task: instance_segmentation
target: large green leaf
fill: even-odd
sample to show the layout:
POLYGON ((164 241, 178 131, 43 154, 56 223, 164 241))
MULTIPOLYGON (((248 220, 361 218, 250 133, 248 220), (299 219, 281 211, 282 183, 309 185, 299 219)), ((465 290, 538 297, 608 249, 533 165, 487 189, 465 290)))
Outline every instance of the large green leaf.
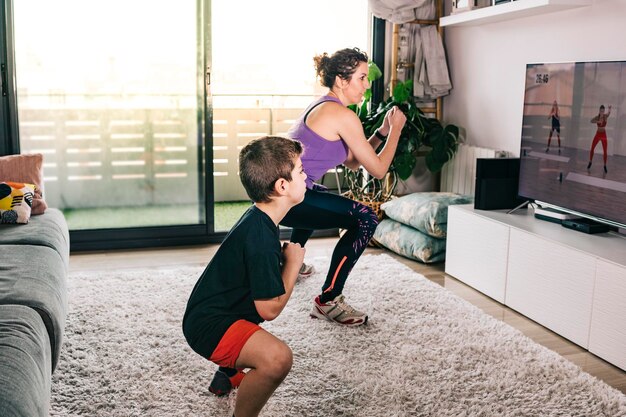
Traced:
POLYGON ((383 75, 381 70, 380 69, 377 65, 377 64, 372 61, 368 61, 368 81, 372 82, 373 81, 379 78, 383 75))
POLYGON ((394 101, 398 104, 407 103, 412 96, 413 90, 413 84, 412 80, 408 80, 404 82, 400 82, 394 87, 392 96, 394 101))
POLYGON ((410 153, 401 153, 396 155, 393 161, 394 168, 398 176, 402 180, 407 180, 411 175, 416 163, 415 157, 410 153))

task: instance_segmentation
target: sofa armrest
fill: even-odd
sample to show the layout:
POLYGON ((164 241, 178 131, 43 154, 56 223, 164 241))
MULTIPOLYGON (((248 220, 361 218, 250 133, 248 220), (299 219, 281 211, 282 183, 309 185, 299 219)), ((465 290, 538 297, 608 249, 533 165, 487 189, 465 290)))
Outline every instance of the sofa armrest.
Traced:
POLYGON ((60 352, 67 314, 68 304, 66 267, 57 251, 45 246, 15 245, 2 245, 0 255, 0 305, 19 305, 32 308, 39 314, 48 332, 52 355, 52 371, 56 366, 60 352))
POLYGON ((4 417, 24 417, 48 415, 51 391, 51 360, 50 343, 45 325, 36 311, 28 307, 16 305, 0 305, 0 414, 4 417))

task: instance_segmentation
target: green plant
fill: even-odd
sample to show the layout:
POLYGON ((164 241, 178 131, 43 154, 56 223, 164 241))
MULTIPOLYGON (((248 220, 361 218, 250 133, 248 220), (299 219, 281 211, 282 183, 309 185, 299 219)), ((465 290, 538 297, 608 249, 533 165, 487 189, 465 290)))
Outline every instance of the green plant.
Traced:
MULTIPOLYGON (((367 91, 361 104, 351 106, 361 121, 366 137, 370 137, 382 124, 388 110, 396 106, 406 115, 407 120, 401 134, 392 164, 389 170, 391 178, 380 180, 373 178, 366 182, 363 181, 363 173, 346 169, 346 179, 348 187, 354 198, 359 198, 365 194, 369 194, 370 199, 388 199, 397 184, 398 179, 405 180, 409 178, 416 164, 417 156, 424 156, 427 168, 434 173, 440 171, 445 163, 453 157, 458 147, 459 128, 452 124, 443 126, 439 119, 427 117, 419 107, 412 93, 413 89, 412 79, 396 84, 390 97, 379 104, 373 109, 371 105, 371 91, 367 91)), ((374 63, 370 63, 368 78, 370 82, 382 76, 380 69, 374 63)))

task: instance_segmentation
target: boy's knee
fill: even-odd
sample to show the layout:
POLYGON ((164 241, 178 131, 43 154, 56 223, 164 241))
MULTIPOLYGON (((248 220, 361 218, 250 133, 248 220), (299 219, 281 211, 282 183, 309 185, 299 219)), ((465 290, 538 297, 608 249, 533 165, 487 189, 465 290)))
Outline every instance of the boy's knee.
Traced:
POLYGON ((289 347, 285 345, 280 354, 276 359, 276 367, 277 372, 284 376, 288 374, 291 369, 293 362, 293 352, 289 347))
POLYGON ((282 345, 273 352, 269 361, 266 370, 268 377, 276 380, 281 381, 285 378, 291 369, 293 362, 293 354, 290 348, 286 345, 282 345))

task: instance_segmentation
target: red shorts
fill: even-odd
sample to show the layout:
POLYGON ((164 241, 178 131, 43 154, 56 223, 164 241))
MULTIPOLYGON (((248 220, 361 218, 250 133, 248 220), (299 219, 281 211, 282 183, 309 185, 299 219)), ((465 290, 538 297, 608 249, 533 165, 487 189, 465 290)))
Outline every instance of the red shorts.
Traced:
POLYGON ((248 340, 256 331, 261 330, 260 326, 251 322, 241 319, 232 324, 228 329, 222 338, 212 354, 208 359, 221 367, 236 368, 235 364, 243 347, 248 340))

